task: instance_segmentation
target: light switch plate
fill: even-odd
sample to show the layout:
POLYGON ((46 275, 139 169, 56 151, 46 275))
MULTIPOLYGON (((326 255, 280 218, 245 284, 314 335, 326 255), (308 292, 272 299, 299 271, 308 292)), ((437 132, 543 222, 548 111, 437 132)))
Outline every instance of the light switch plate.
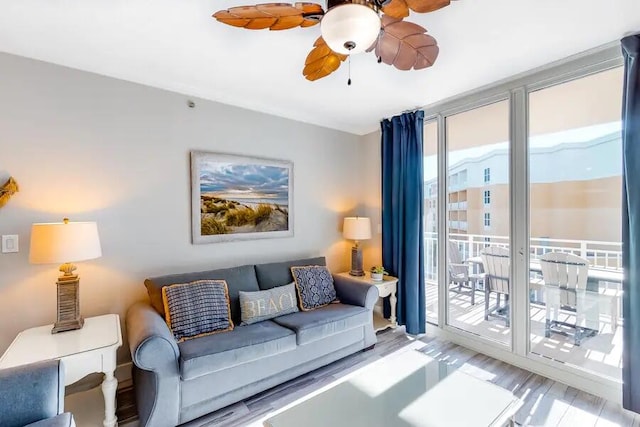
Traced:
POLYGON ((15 253, 19 252, 19 235, 2 235, 2 253, 15 253))

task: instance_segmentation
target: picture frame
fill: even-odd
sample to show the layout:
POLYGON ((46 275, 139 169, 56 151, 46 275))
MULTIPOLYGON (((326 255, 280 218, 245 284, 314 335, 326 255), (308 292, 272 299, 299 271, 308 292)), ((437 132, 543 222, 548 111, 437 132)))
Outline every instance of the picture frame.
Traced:
POLYGON ((202 244, 246 240, 292 237, 294 232, 293 227, 293 165, 292 161, 270 159, 231 154, 197 151, 191 151, 191 201, 192 223, 192 244, 202 244))

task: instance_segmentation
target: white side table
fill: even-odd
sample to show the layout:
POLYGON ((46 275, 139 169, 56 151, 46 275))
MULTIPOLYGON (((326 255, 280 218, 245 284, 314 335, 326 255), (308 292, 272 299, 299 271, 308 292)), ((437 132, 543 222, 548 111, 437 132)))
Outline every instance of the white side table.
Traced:
POLYGON ((105 418, 103 422, 104 427, 117 427, 117 419, 115 413, 115 401, 117 381, 114 375, 116 367, 116 351, 122 344, 119 315, 109 314, 101 316, 86 318, 83 329, 51 334, 52 325, 28 329, 19 333, 5 353, 0 359, 0 369, 12 367, 46 360, 59 359, 63 362, 65 373, 65 385, 72 384, 89 374, 99 372, 104 373, 104 379, 101 387, 105 403, 105 418))
POLYGON ((375 311, 374 312, 374 328, 376 332, 389 328, 397 328, 396 308, 397 300, 396 296, 398 279, 391 276, 384 276, 382 281, 376 281, 372 280, 369 272, 365 272, 365 276, 352 276, 347 272, 337 274, 339 275, 360 281, 360 282, 376 286, 378 289, 380 298, 390 296, 390 315, 389 319, 386 319, 375 311))

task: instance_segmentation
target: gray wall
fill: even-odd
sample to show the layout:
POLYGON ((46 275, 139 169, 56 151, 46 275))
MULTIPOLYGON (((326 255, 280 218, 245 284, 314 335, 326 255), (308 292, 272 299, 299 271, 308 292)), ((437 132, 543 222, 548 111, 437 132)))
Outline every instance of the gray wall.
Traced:
POLYGON ((372 239, 366 242, 363 246, 363 252, 365 267, 382 264, 381 243, 382 245, 381 222, 382 220, 381 209, 381 133, 379 130, 360 137, 361 145, 362 167, 360 171, 361 177, 361 181, 365 184, 362 189, 360 213, 371 218, 372 228, 372 239))
MULTIPOLYGON (((22 189, 0 212, 0 234, 20 234, 20 253, 0 255, 0 352, 4 351, 19 331, 55 321, 55 279, 58 274, 56 265, 30 265, 28 259, 31 223, 60 221, 63 217, 98 222, 104 256, 96 260, 78 263, 81 280, 81 310, 86 317, 110 312, 123 316, 130 303, 147 297, 142 281, 146 276, 325 254, 332 269, 336 271, 349 269, 350 243, 340 237, 342 218, 347 214, 361 214, 362 163, 355 160, 363 155, 361 140, 357 136, 198 99, 194 109, 187 108, 187 96, 0 53, 0 182, 13 175, 22 189), (295 237, 200 245, 190 244, 190 201, 189 150, 203 150, 291 160, 294 164, 295 237)), ((126 343, 120 354, 120 362, 128 359, 126 343)))

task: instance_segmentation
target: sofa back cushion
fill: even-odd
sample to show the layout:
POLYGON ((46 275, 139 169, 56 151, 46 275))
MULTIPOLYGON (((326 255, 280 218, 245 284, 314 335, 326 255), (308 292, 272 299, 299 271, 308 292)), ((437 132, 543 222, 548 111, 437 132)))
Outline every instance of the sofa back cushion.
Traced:
POLYGON ((259 289, 253 264, 231 268, 188 273, 169 275, 146 279, 145 284, 150 298, 151 304, 164 319, 165 315, 162 297, 162 288, 168 285, 191 282, 201 280, 223 280, 227 282, 231 311, 231 318, 235 324, 239 324, 241 320, 240 314, 239 297, 239 291, 256 291, 261 290, 259 289))
POLYGON ((314 258, 302 259, 290 261, 263 264, 255 265, 255 271, 260 289, 264 290, 274 288, 274 287, 288 285, 294 281, 291 271, 291 267, 298 266, 318 265, 323 266, 327 265, 324 257, 316 257, 314 258))

